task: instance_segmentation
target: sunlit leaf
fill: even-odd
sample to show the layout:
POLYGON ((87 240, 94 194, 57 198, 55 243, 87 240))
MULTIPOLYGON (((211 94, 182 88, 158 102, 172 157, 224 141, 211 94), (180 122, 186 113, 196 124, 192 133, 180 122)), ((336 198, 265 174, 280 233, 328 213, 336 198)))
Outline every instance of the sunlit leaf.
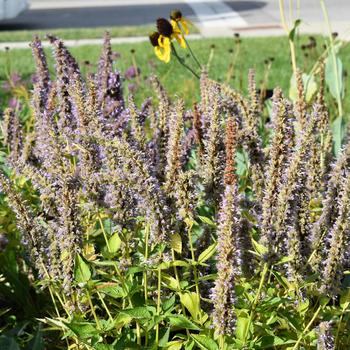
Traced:
POLYGON ((83 283, 89 281, 91 277, 91 272, 89 266, 79 254, 76 255, 75 264, 74 275, 76 282, 81 283, 83 283))

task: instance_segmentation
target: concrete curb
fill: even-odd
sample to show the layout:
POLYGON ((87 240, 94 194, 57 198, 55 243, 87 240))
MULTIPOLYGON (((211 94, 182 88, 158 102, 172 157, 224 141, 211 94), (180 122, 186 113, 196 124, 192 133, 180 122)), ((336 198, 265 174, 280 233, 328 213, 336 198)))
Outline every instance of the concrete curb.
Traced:
MULTIPOLYGON (((63 40, 67 47, 72 47, 92 45, 102 45, 104 39, 89 39, 67 40, 63 40)), ((149 40, 148 36, 142 36, 138 37, 126 37, 112 38, 111 41, 112 44, 137 43, 140 42, 145 42, 149 40)), ((0 44, 0 50, 11 49, 25 49, 29 48, 29 42, 5 42, 0 44)), ((204 37, 199 34, 188 35, 188 39, 200 39, 204 37)), ((44 47, 51 47, 50 43, 47 41, 42 42, 44 47)))

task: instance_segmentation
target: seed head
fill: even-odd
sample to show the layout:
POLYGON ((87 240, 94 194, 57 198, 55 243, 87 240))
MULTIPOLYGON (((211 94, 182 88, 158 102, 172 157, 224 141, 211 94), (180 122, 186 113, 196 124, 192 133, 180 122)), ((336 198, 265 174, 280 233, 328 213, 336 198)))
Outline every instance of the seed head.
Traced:
POLYGON ((158 18, 157 21, 157 27, 159 34, 165 36, 165 37, 169 37, 171 36, 173 32, 173 28, 171 24, 167 19, 163 18, 158 18))
POLYGON ((172 10, 170 14, 170 18, 175 21, 178 21, 182 19, 182 12, 180 10, 176 9, 172 10))
POLYGON ((149 35, 149 39, 152 45, 153 46, 155 47, 159 45, 158 41, 160 34, 158 32, 154 32, 149 35))

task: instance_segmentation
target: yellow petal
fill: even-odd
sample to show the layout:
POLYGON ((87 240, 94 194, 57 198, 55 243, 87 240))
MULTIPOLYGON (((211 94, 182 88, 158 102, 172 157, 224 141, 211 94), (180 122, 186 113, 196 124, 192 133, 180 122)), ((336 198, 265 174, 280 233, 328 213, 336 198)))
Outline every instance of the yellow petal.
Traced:
POLYGON ((174 31, 180 31, 180 30, 176 21, 171 19, 171 21, 170 21, 174 31))
POLYGON ((179 44, 182 48, 186 48, 187 47, 183 35, 179 34, 173 34, 175 38, 179 44))
POLYGON ((162 36, 160 36, 160 38, 158 40, 159 46, 155 47, 155 53, 158 58, 166 63, 168 63, 170 60, 171 47, 170 43, 170 39, 166 37, 162 36))
POLYGON ((180 21, 180 22, 182 26, 182 28, 185 34, 187 35, 189 34, 188 23, 190 23, 186 20, 182 18, 180 21))

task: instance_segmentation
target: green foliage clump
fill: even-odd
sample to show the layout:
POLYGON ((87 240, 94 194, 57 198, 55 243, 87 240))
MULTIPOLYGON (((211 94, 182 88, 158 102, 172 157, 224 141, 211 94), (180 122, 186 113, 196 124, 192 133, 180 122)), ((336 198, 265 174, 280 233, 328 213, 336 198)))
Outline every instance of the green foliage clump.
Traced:
POLYGON ((37 67, 31 99, 31 112, 25 121, 20 115, 28 106, 16 106, 5 111, 2 126, 5 164, 0 179, 2 194, 1 202, 0 271, 1 328, 0 345, 15 349, 22 345, 34 349, 169 349, 346 349, 350 344, 349 321, 349 290, 350 142, 346 140, 340 155, 333 156, 330 120, 324 94, 324 66, 320 65, 319 87, 308 100, 302 73, 298 71, 295 78, 296 99, 294 103, 286 99, 279 88, 275 88, 269 108, 264 108, 264 95, 258 93, 253 70, 249 71, 248 98, 227 85, 211 80, 204 70, 200 80, 200 100, 188 111, 182 99, 172 100, 156 77, 150 79, 156 99, 148 99, 138 108, 131 94, 126 102, 123 95, 121 73, 114 69, 110 37, 106 35, 97 73, 84 77, 77 62, 61 40, 50 36, 55 62, 55 76, 51 76, 40 39, 34 38, 32 48, 37 67))

